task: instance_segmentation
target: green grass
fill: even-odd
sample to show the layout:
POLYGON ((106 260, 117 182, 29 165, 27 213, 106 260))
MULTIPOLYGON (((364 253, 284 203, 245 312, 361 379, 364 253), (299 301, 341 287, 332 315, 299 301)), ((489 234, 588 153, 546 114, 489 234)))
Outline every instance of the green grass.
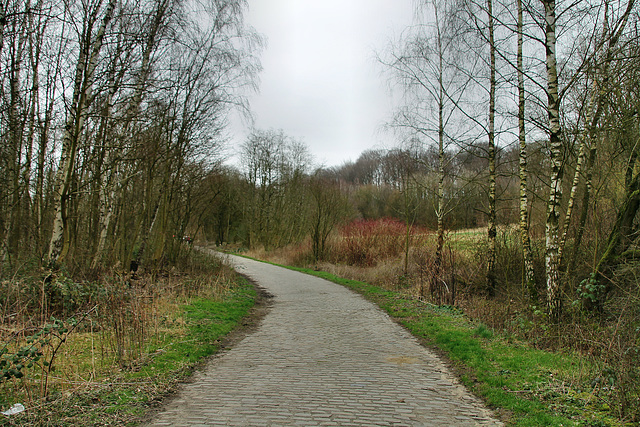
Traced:
POLYGON ((78 390, 69 396, 55 390, 49 397, 47 405, 11 418, 0 417, 0 425, 45 425, 68 426, 121 425, 136 425, 150 407, 157 405, 165 394, 174 390, 179 381, 185 378, 204 360, 219 351, 219 340, 232 331, 249 312, 255 302, 256 292, 252 285, 244 278, 238 277, 235 287, 226 295, 218 299, 195 298, 180 307, 181 327, 170 328, 155 338, 152 345, 147 346, 147 355, 135 366, 124 369, 99 383, 91 383, 87 388, 78 390))
MULTIPOLYGON (((152 378, 155 382, 164 383, 168 377, 183 376, 191 372, 194 367, 204 359, 216 353, 219 349, 219 340, 232 331, 249 312, 255 301, 256 293, 252 285, 245 278, 239 278, 240 284, 232 293, 222 300, 216 300, 197 298, 182 306, 182 313, 187 331, 186 335, 179 333, 167 336, 161 346, 157 344, 148 351, 154 355, 150 362, 144 366, 137 372, 126 373, 123 379, 152 378)), ((127 396, 120 398, 117 402, 120 408, 127 409, 127 396)), ((136 401, 136 397, 132 395, 131 400, 136 401)))
POLYGON ((130 378, 145 377, 151 374, 161 377, 167 375, 172 375, 186 367, 191 367, 202 359, 218 352, 218 340, 233 330, 241 319, 246 316, 253 305, 256 294, 254 289, 244 278, 240 278, 242 284, 227 297, 223 301, 199 298, 192 299, 189 303, 182 306, 182 315, 188 332, 186 334, 178 333, 168 335, 159 343, 148 349, 148 353, 154 354, 152 362, 140 369, 140 371, 127 374, 130 378))
POLYGON ((352 289, 378 305, 429 346, 445 357, 467 387, 486 402, 510 426, 624 426, 611 412, 606 402, 595 393, 589 383, 593 370, 589 363, 576 355, 548 352, 532 348, 528 345, 498 334, 481 324, 474 324, 458 310, 452 307, 438 307, 407 298, 398 293, 357 281, 344 279, 322 271, 288 267, 294 270, 324 278, 352 289))

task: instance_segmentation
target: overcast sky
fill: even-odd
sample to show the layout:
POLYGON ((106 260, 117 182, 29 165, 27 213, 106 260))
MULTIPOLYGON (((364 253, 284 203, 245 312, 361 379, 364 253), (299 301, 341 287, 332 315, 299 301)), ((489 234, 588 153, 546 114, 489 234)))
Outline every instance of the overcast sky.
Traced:
MULTIPOLYGON (((286 134, 303 140, 310 149, 316 163, 328 166, 339 165, 348 160, 356 160, 361 152, 370 148, 388 147, 394 143, 393 137, 380 130, 381 124, 392 115, 393 107, 386 79, 382 74, 382 67, 375 61, 375 51, 379 52, 413 20, 412 0, 249 0, 247 23, 267 38, 267 45, 261 57, 263 70, 260 76, 260 92, 250 97, 251 107, 255 116, 255 127, 261 129, 282 129, 286 134)), ((236 146, 245 140, 248 127, 236 124, 233 137, 236 146)))

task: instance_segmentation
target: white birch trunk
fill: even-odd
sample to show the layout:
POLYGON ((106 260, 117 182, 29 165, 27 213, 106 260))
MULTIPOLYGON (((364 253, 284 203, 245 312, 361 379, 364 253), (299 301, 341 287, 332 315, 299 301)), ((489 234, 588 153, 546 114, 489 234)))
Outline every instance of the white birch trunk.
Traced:
POLYGON ((518 103, 518 121, 520 150, 519 161, 520 195, 520 231, 523 250, 524 274, 525 285, 529 294, 530 299, 535 302, 537 299, 537 292, 535 280, 535 273, 529 231, 528 204, 528 177, 527 154, 525 120, 525 98, 524 75, 523 52, 523 13, 522 0, 517 0, 518 26, 517 59, 518 103))
MULTIPOLYGON (((96 269, 99 262, 104 252, 108 235, 108 231, 111 223, 113 210, 112 202, 115 198, 115 191, 109 188, 109 179, 106 172, 103 172, 101 178, 99 198, 99 234, 97 247, 91 264, 91 269, 96 269)), ((112 151, 109 151, 107 158, 107 162, 112 162, 112 151)), ((118 172, 114 170, 114 175, 118 172)))
MULTIPOLYGON (((139 111, 148 78, 151 72, 151 60, 152 54, 157 45, 157 35, 167 14, 170 5, 173 0, 163 0, 158 2, 155 15, 145 44, 139 73, 134 92, 131 98, 124 120, 123 136, 125 137, 129 134, 132 123, 139 111)), ((99 216, 100 220, 99 231, 99 239, 90 268, 95 269, 103 255, 113 215, 112 203, 116 196, 116 183, 105 173, 102 177, 99 198, 99 216)), ((108 153, 106 164, 111 165, 116 161, 117 155, 112 148, 108 153)), ((110 99, 115 96, 115 84, 110 99)), ((116 176, 118 171, 112 171, 110 176, 116 176)))
POLYGON ((113 16, 117 0, 110 0, 105 12, 101 25, 92 44, 89 48, 91 52, 88 58, 81 51, 76 69, 74 91, 70 111, 66 121, 64 134, 62 140, 62 151, 59 166, 55 180, 54 208, 55 214, 49 247, 48 260, 50 267, 63 260, 68 250, 69 240, 65 238, 66 218, 66 205, 69 195, 69 188, 75 164, 79 141, 83 128, 87 109, 90 103, 95 69, 106 29, 113 16))
POLYGON ((436 210, 437 224, 437 244, 434 265, 434 269, 431 287, 431 295, 436 298, 436 303, 441 304, 443 299, 443 291, 441 282, 444 247, 445 226, 444 223, 445 207, 444 192, 445 168, 444 135, 444 101, 445 97, 443 81, 443 55, 442 38, 438 18, 438 10, 436 6, 435 10, 436 18, 437 42, 439 66, 438 71, 438 155, 439 173, 437 195, 437 206, 436 210))
MULTIPOLYGON (((609 40, 600 72, 602 81, 598 81, 599 75, 594 71, 593 86, 586 111, 585 124, 580 145, 580 152, 569 197, 559 249, 560 264, 562 263, 563 255, 578 188, 581 176, 585 174, 584 169, 586 165, 586 180, 583 210, 586 209, 592 187, 591 182, 591 169, 595 160, 596 153, 595 134, 601 115, 609 78, 609 67, 614 55, 614 49, 623 33, 636 0, 630 0, 624 13, 619 19, 614 32, 609 40), (587 162, 587 153, 589 157, 587 162)), ((578 234, 575 243, 574 254, 578 250, 583 232, 585 212, 581 217, 578 234)), ((604 41, 609 31, 608 14, 605 12, 605 23, 602 36, 604 41)), ((575 259, 575 255, 570 262, 571 266, 568 270, 572 270, 575 259)))
POLYGON ((488 242, 487 265, 487 292, 491 297, 495 294, 496 283, 495 272, 496 250, 496 236, 497 232, 496 219, 496 160, 495 137, 495 107, 496 85, 496 65, 494 35, 493 6, 492 0, 487 0, 488 22, 490 57, 490 85, 489 108, 488 138, 489 164, 488 170, 489 174, 489 189, 488 200, 489 204, 488 221, 488 242))
POLYGON ((545 264, 546 273, 547 301, 549 315, 552 320, 557 320, 560 314, 561 304, 560 294, 559 253, 559 234, 560 206, 562 198, 562 182, 563 174, 561 128, 559 115, 560 107, 556 53, 556 29, 555 0, 542 0, 545 12, 545 37, 547 80, 549 142, 551 166, 550 189, 547 207, 545 264))
MULTIPOLYGON (((569 194, 568 203, 559 244, 559 264, 562 264, 563 256, 573 212, 578 189, 583 171, 584 164, 586 157, 588 136, 583 134, 579 147, 579 154, 573 179, 571 189, 569 194)), ((594 98, 595 94, 591 96, 587 110, 585 122, 587 127, 591 120, 591 111, 593 107, 594 98)))

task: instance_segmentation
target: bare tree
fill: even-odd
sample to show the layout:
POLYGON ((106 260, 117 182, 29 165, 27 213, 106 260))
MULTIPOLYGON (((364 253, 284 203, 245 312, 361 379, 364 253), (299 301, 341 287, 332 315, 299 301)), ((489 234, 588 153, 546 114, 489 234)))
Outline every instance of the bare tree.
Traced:
MULTIPOLYGON (((578 181, 587 152, 584 140, 579 150, 580 154, 570 193, 568 209, 565 219, 565 226, 561 228, 563 189, 563 181, 565 158, 564 150, 567 141, 563 140, 560 115, 563 97, 575 84, 593 62, 593 58, 600 56, 603 48, 617 44, 618 30, 623 31, 630 12, 634 6, 633 0, 627 3, 626 11, 620 15, 611 36, 598 39, 597 37, 600 20, 597 14, 587 21, 595 23, 593 29, 589 31, 592 49, 585 49, 582 54, 577 55, 577 64, 561 91, 559 87, 559 76, 557 58, 557 13, 555 0, 543 0, 546 68, 547 72, 546 83, 548 124, 546 128, 549 136, 550 170, 550 189, 547 207, 545 257, 547 284, 547 299, 550 317, 554 320, 558 318, 561 309, 560 280, 561 259, 566 239, 565 232, 571 219, 578 181)), ((596 125, 599 115, 592 115, 593 104, 588 108, 590 120, 587 126, 596 125)), ((608 19, 608 4, 605 4, 605 23, 608 19)), ((585 9, 590 10, 588 4, 585 9)))
POLYGON ((266 131, 254 130, 242 147, 242 159, 248 183, 248 196, 246 210, 249 230, 248 243, 250 247, 261 244, 268 248, 277 247, 300 239, 307 230, 307 214, 304 184, 304 176, 310 167, 311 157, 306 146, 300 142, 284 134, 282 130, 270 130, 266 131))
MULTIPOLYGON (((615 56, 616 60, 611 63, 613 74, 624 75, 624 79, 607 84, 608 100, 603 116, 606 124, 600 132, 602 139, 615 147, 615 151, 623 153, 621 165, 624 175, 621 185, 624 192, 616 210, 616 216, 602 253, 590 277, 586 279, 580 291, 582 297, 589 306, 601 310, 614 288, 616 266, 628 260, 632 260, 638 256, 634 245, 637 244, 638 228, 636 219, 640 206, 640 173, 636 170, 640 153, 640 94, 638 82, 640 82, 640 64, 638 60, 638 47, 636 41, 638 34, 637 27, 623 37, 623 44, 615 56)), ((591 132, 596 131, 592 127, 591 132)))
POLYGON ((488 205, 488 243, 487 266, 487 289, 490 296, 495 295, 496 281, 495 274, 496 252, 496 156, 495 129, 496 99, 496 50, 494 24, 493 9, 493 0, 487 0, 488 32, 490 58, 489 63, 490 74, 489 81, 490 88, 489 93, 488 130, 488 166, 489 182, 488 205))
POLYGON ((584 116, 584 125, 580 135, 579 156, 572 183, 560 246, 560 255, 562 260, 570 226, 579 184, 583 178, 585 183, 582 201, 582 207, 575 239, 573 252, 567 266, 567 275, 571 275, 574 267, 577 254, 581 246, 592 189, 592 175, 597 153, 597 137, 599 125, 608 100, 606 94, 610 86, 610 67, 620 62, 618 45, 625 32, 630 17, 636 2, 632 0, 628 2, 625 10, 618 16, 613 18, 613 25, 610 21, 609 5, 605 3, 605 13, 602 34, 595 51, 590 60, 591 64, 585 75, 587 89, 586 105, 584 116))
POLYGON ((537 292, 529 228, 529 214, 528 189, 527 146, 525 120, 525 98, 526 96, 524 78, 524 61, 523 57, 524 25, 523 9, 522 0, 517 0, 516 4, 517 10, 517 64, 516 68, 518 93, 518 130, 519 152, 519 225, 523 251, 524 273, 524 281, 529 294, 529 298, 533 303, 538 299, 537 292))
MULTIPOLYGON (((173 14, 177 3, 172 0, 160 0, 152 4, 153 9, 149 16, 148 22, 144 22, 140 29, 140 38, 143 39, 137 75, 134 82, 134 89, 124 109, 123 117, 119 117, 118 121, 122 123, 122 128, 117 130, 111 125, 115 121, 112 115, 112 111, 116 95, 121 89, 128 68, 132 67, 131 61, 133 56, 134 46, 130 45, 131 41, 118 39, 112 61, 109 80, 110 84, 106 96, 102 101, 103 107, 100 128, 98 135, 101 151, 98 155, 102 161, 97 163, 98 199, 98 239, 91 266, 95 269, 102 257, 113 215, 113 203, 115 203, 117 183, 115 178, 117 174, 117 164, 123 153, 110 142, 116 135, 125 140, 132 129, 134 120, 137 119, 144 95, 148 92, 148 81, 154 66, 154 53, 158 51, 164 40, 163 34, 166 30, 167 25, 173 14), (103 162, 106 167, 102 167, 103 162)), ((130 22, 122 21, 122 26, 131 26, 130 22)), ((123 30, 121 34, 127 34, 123 30)))
POLYGON ((97 63, 103 44, 106 31, 114 15, 117 1, 110 0, 104 11, 100 20, 101 2, 92 4, 87 17, 83 22, 82 32, 78 36, 80 47, 75 73, 73 94, 69 102, 69 107, 62 142, 62 150, 57 174, 55 180, 55 215, 49 248, 48 263, 52 266, 64 259, 69 249, 70 238, 67 223, 67 203, 69 198, 72 175, 88 109, 93 99, 92 91, 97 63), (94 32, 94 26, 99 23, 98 29, 94 32))
POLYGON ((340 190, 339 186, 335 181, 317 174, 310 178, 309 189, 313 202, 310 225, 311 225, 311 231, 312 251, 315 262, 323 260, 327 249, 327 240, 333 229, 343 221, 350 216, 351 208, 345 196, 340 190))
POLYGON ((412 138, 408 142, 407 147, 390 150, 386 157, 389 169, 393 168, 393 176, 398 190, 401 194, 401 205, 398 213, 402 218, 405 224, 404 249, 404 275, 408 274, 409 268, 409 256, 411 245, 411 232, 416 221, 418 210, 422 208, 422 201, 419 196, 420 191, 417 182, 420 172, 419 164, 420 152, 420 141, 412 138))
POLYGON ((460 120, 460 101, 470 81, 464 74, 459 72, 460 67, 455 64, 457 51, 458 35, 449 18, 455 14, 445 2, 434 1, 425 5, 434 16, 434 23, 417 26, 389 52, 389 59, 381 59, 382 63, 389 68, 403 89, 407 104, 397 113, 390 126, 403 132, 418 135, 432 142, 437 148, 437 185, 434 210, 437 220, 437 237, 434 280, 431 286, 431 292, 434 297, 444 301, 446 292, 442 286, 441 279, 446 225, 445 220, 452 207, 445 193, 445 183, 451 158, 447 156, 448 147, 461 141, 467 129, 460 120))
POLYGON ((194 182, 184 179, 186 173, 194 180, 205 179, 206 174, 197 174, 198 165, 206 169, 220 158, 227 112, 234 107, 246 112, 245 92, 254 89, 261 38, 244 25, 243 16, 246 0, 209 0, 202 2, 182 2, 170 0, 66 2, 59 4, 45 0, 14 0, 0 4, 0 132, 7 143, 0 146, 0 258, 7 260, 19 251, 27 256, 34 250, 46 254, 46 234, 49 242, 46 261, 51 267, 80 255, 96 269, 104 261, 126 264, 135 248, 145 248, 147 240, 153 244, 152 258, 162 258, 167 252, 166 234, 184 229, 194 208, 194 182), (142 204, 132 203, 135 194, 141 194, 142 204))

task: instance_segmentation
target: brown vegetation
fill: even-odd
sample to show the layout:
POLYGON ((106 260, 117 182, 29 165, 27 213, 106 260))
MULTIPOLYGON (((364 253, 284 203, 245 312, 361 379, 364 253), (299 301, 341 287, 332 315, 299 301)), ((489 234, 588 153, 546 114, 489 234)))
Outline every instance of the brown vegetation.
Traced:
MULTIPOLYGON (((125 382, 123 375, 135 373, 166 352, 178 340, 189 339, 181 306, 196 298, 219 300, 227 295, 235 280, 234 272, 209 256, 189 253, 185 250, 176 264, 169 269, 123 274, 117 269, 106 271, 90 280, 59 271, 49 276, 43 275, 40 269, 27 273, 18 274, 10 281, 2 281, 2 306, 4 310, 0 319, 0 336, 2 360, 2 377, 0 381, 0 404, 7 407, 16 402, 21 402, 27 409, 29 420, 37 420, 38 414, 46 414, 48 407, 56 407, 60 402, 90 391, 109 390, 112 383, 125 382)), ((174 381, 165 375, 174 375, 160 369, 146 376, 161 375, 161 381, 145 379, 139 387, 155 386, 157 391, 147 390, 140 393, 157 399, 174 381)), ((177 361, 186 366, 188 359, 177 361)))
POLYGON ((171 280, 194 239, 230 245, 286 264, 307 265, 397 289, 435 304, 458 305, 471 317, 542 347, 579 351, 599 362, 609 391, 619 394, 621 419, 637 419, 640 333, 639 241, 640 179, 640 64, 637 2, 482 1, 419 2, 418 21, 379 57, 405 101, 387 125, 398 136, 399 148, 364 151, 356 161, 313 171, 310 153, 303 143, 277 130, 254 130, 242 146, 240 169, 222 166, 220 152, 229 105, 245 107, 244 89, 255 84, 261 38, 243 25, 244 0, 208 0, 197 4, 172 0, 62 2, 11 0, 0 4, 0 287, 3 373, 10 382, 16 380, 21 360, 39 367, 39 383, 28 387, 33 396, 49 393, 53 368, 72 337, 96 326, 102 340, 91 347, 125 367, 138 359, 146 336, 155 326, 159 293, 188 295, 210 285, 182 277, 181 283, 171 280), (18 354, 26 337, 34 339, 26 351, 18 354))
MULTIPOLYGON (((451 304, 459 308, 471 319, 516 340, 525 341, 538 348, 579 353, 598 366, 602 373, 595 381, 593 387, 604 387, 616 405, 620 419, 637 419, 640 388, 639 325, 640 290, 635 276, 640 266, 629 262, 618 269, 616 296, 607 303, 605 314, 596 315, 582 309, 580 296, 565 289, 563 298, 569 302, 559 323, 550 323, 543 305, 532 304, 522 278, 524 273, 521 238, 516 227, 499 227, 497 235, 496 276, 499 286, 494 297, 485 294, 484 268, 486 253, 484 248, 485 230, 481 228, 451 232, 447 238, 443 283, 446 294, 431 295, 429 287, 434 279, 433 262, 436 249, 436 235, 421 229, 412 230, 409 270, 405 272, 403 256, 404 227, 397 221, 382 220, 378 221, 357 221, 342 228, 332 235, 328 243, 329 252, 323 262, 311 263, 309 242, 272 251, 254 250, 247 254, 281 264, 315 268, 343 277, 377 285, 387 289, 400 290, 408 296, 439 304, 451 304)), ((539 272, 544 263, 541 243, 534 240, 535 260, 539 272)))

